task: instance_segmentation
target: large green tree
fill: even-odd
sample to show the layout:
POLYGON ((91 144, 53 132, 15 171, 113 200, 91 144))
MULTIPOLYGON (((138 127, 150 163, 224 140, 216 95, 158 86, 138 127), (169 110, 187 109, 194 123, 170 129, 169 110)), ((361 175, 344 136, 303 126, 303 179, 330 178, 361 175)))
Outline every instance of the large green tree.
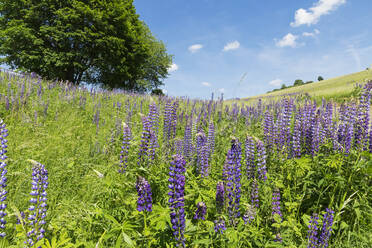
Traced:
POLYGON ((11 67, 38 74, 49 79, 56 79, 67 80, 78 84, 82 82, 101 84, 105 87, 141 91, 146 91, 156 88, 162 84, 162 80, 168 75, 168 69, 172 62, 172 57, 167 54, 164 44, 153 36, 146 24, 139 19, 132 0, 0 0, 0 48, 1 62, 7 64, 11 67))

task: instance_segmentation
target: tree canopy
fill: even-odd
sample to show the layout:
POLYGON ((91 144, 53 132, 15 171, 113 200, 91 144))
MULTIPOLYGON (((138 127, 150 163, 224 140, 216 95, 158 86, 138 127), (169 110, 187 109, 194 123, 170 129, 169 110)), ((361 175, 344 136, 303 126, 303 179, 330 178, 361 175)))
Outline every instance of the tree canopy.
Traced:
POLYGON ((34 72, 48 79, 55 79, 66 80, 78 84, 82 82, 101 84, 105 87, 139 91, 148 91, 162 85, 162 81, 168 74, 168 69, 172 62, 172 57, 168 55, 164 44, 153 36, 150 30, 137 14, 132 0, 0 0, 0 57, 0 62, 8 64, 12 69, 16 68, 30 72, 34 72))
POLYGON ((303 80, 299 79, 296 79, 293 85, 295 86, 299 86, 304 84, 303 80))

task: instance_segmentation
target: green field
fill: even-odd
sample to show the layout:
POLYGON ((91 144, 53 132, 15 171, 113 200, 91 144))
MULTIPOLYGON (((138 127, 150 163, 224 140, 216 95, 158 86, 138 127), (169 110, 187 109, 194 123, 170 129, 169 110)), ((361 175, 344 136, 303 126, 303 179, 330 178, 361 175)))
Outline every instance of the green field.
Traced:
POLYGON ((354 88, 357 83, 363 83, 369 80, 372 80, 372 70, 365 70, 360 72, 359 72, 337 77, 321 81, 294 87, 289 88, 255 96, 244 99, 254 99, 272 97, 276 98, 287 94, 291 94, 295 93, 302 94, 308 93, 312 97, 318 100, 323 98, 328 99, 340 99, 349 98, 352 94, 354 88))

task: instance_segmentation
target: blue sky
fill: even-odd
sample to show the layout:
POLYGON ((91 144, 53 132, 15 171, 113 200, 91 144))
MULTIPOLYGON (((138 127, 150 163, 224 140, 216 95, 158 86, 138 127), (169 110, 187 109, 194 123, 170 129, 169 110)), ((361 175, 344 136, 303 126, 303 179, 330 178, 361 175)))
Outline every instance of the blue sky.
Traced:
POLYGON ((169 53, 174 55, 170 76, 164 81, 164 88, 169 95, 208 98, 212 92, 219 94, 224 91, 225 98, 253 96, 279 87, 283 83, 291 86, 295 79, 311 80, 315 81, 319 75, 328 78, 363 70, 372 65, 372 23, 371 18, 372 4, 371 0, 241 0, 228 1, 222 0, 134 0, 134 4, 140 17, 150 28, 155 36, 164 42, 169 53))

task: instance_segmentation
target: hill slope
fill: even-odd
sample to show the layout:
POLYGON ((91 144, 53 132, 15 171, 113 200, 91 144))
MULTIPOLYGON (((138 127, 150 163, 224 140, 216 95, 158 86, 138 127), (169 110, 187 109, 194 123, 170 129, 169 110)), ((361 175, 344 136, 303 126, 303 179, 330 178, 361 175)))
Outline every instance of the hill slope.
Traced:
POLYGON ((277 97, 288 94, 299 93, 307 93, 311 96, 317 99, 322 98, 330 99, 331 98, 344 98, 350 96, 356 83, 363 83, 369 80, 372 80, 372 70, 366 70, 359 72, 337 77, 309 84, 299 86, 277 91, 248 98, 249 99, 254 99, 270 97, 277 97))

